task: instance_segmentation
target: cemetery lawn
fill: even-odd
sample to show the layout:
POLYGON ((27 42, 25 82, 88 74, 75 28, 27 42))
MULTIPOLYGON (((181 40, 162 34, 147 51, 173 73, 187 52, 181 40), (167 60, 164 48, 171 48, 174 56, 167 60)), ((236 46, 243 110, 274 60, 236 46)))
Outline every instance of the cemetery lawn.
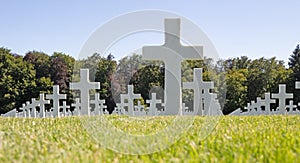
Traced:
MULTIPOLYGON (((221 118, 215 129, 208 138, 202 140, 197 136, 204 117, 197 117, 191 129, 186 132, 177 142, 167 149, 153 154, 143 155, 127 155, 114 152, 105 148, 98 144, 91 138, 82 125, 80 119, 77 117, 34 119, 26 118, 0 118, 0 162, 300 162, 300 116, 276 116, 241 116, 237 117, 233 116, 225 116, 221 118)), ((119 124, 125 129, 135 131, 136 128, 141 128, 150 132, 155 130, 155 126, 161 126, 162 122, 167 122, 174 117, 159 117, 149 125, 131 124, 121 123, 128 118, 114 116, 111 118, 119 124)))

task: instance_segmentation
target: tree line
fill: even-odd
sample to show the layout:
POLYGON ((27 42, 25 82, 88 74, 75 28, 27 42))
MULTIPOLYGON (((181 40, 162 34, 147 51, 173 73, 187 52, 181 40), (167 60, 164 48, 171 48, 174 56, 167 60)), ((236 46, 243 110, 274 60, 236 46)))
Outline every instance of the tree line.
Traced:
MULTIPOLYGON (((9 49, 1 47, 0 50, 0 114, 5 113, 15 108, 20 108, 22 104, 34 97, 38 97, 39 93, 52 93, 52 85, 60 85, 61 93, 67 94, 67 102, 69 105, 73 102, 73 98, 78 92, 72 92, 69 88, 70 82, 74 82, 79 81, 79 68, 88 68, 90 71, 90 80, 100 82, 102 88, 96 91, 100 93, 101 98, 105 99, 110 114, 114 109, 116 103, 121 101, 119 95, 127 92, 127 84, 133 84, 136 93, 140 93, 143 97, 139 99, 144 105, 146 100, 150 98, 152 92, 156 92, 158 98, 163 99, 164 77, 164 64, 160 61, 147 61, 142 59, 141 55, 135 54, 131 56, 124 57, 117 61, 112 54, 105 56, 96 53, 84 59, 78 60, 67 54, 59 52, 55 52, 51 55, 37 51, 30 51, 23 55, 13 54, 9 49)), ((294 99, 295 103, 300 102, 300 91, 295 89, 295 81, 300 81, 300 49, 298 44, 295 49, 289 57, 288 67, 285 66, 283 61, 277 60, 276 57, 268 58, 251 59, 246 56, 232 58, 215 61, 209 57, 202 60, 196 60, 184 61, 182 64, 182 81, 184 82, 193 80, 193 68, 203 68, 203 81, 214 81, 215 87, 213 91, 217 94, 223 109, 223 113, 227 114, 238 108, 243 108, 249 102, 257 97, 264 97, 264 92, 278 92, 278 84, 287 84, 287 92, 294 93, 294 99)), ((189 108, 193 108, 193 92, 190 90, 183 90, 183 100, 189 108)))

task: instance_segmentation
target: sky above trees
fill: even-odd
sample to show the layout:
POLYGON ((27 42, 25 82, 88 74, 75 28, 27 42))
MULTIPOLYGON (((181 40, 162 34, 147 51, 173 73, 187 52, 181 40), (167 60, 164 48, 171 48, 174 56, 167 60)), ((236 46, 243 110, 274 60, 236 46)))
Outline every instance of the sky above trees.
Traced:
MULTIPOLYGON (((82 46, 92 33, 101 25, 115 17, 122 14, 134 11, 148 9, 154 9, 170 11, 186 17, 195 23, 206 33, 213 43, 218 51, 221 58, 236 57, 246 55, 252 58, 259 58, 263 56, 269 58, 275 56, 277 59, 284 60, 287 65, 289 55, 292 54, 292 50, 300 41, 300 32, 299 9, 300 1, 296 0, 280 1, 267 0, 265 1, 252 0, 246 1, 173 1, 161 1, 157 0, 149 1, 108 1, 104 2, 91 0, 85 1, 73 1, 69 0, 61 1, 43 1, 30 0, 26 1, 11 1, 1 2, 0 19, 2 20, 0 34, 0 47, 4 46, 12 49, 14 53, 24 54, 30 50, 42 51, 51 54, 55 51, 60 51, 71 55, 76 58, 82 46)), ((116 58, 121 58, 126 52, 121 48, 112 52, 116 58)), ((158 44, 155 40, 152 44, 158 44)))

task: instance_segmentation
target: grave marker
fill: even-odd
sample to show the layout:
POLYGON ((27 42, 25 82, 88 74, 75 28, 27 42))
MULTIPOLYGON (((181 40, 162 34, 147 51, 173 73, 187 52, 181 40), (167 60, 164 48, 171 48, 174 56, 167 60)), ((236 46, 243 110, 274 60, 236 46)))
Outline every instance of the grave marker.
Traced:
POLYGON ((134 86, 132 85, 128 85, 128 90, 127 92, 129 93, 125 94, 121 94, 121 106, 124 110, 125 106, 125 100, 127 100, 128 111, 128 115, 131 116, 135 115, 133 113, 134 109, 133 111, 134 107, 134 99, 140 99, 141 97, 141 95, 139 94, 134 94, 134 86))
POLYGON ((103 113, 103 109, 107 108, 108 107, 104 105, 105 101, 106 100, 100 100, 100 94, 98 93, 95 94, 95 99, 90 101, 92 102, 91 103, 95 104, 95 108, 94 109, 95 115, 102 115, 103 113))
POLYGON ((79 90, 80 92, 81 110, 81 114, 84 115, 90 115, 90 106, 89 102, 90 96, 89 91, 95 89, 100 89, 100 83, 98 82, 90 82, 89 79, 89 69, 80 69, 80 82, 76 83, 70 83, 70 89, 73 90, 79 90))
POLYGON ((214 85, 213 82, 204 82, 203 79, 203 69, 201 68, 195 68, 193 72, 193 78, 194 78, 193 82, 184 82, 183 85, 183 89, 193 89, 194 91, 194 98, 193 103, 194 107, 193 109, 195 113, 197 110, 197 115, 203 115, 203 102, 202 95, 203 95, 202 91, 206 89, 213 89, 214 85))
POLYGON ((150 100, 146 100, 146 104, 147 103, 149 104, 148 111, 148 115, 153 116, 154 116, 158 115, 158 111, 156 105, 161 103, 163 101, 159 99, 156 99, 156 93, 152 93, 151 95, 151 99, 150 100))
POLYGON ((63 116, 66 116, 64 117, 68 116, 68 109, 70 109, 70 107, 71 106, 67 105, 66 101, 63 101, 63 105, 59 108, 61 108, 63 112, 63 116))
POLYGON ((291 99, 293 98, 293 94, 291 93, 286 93, 286 85, 284 84, 280 84, 279 87, 279 92, 276 94, 272 94, 272 98, 280 99, 279 100, 279 106, 277 107, 277 111, 279 111, 279 113, 284 114, 285 114, 286 100, 287 99, 291 99))
POLYGON ((45 116, 45 106, 46 104, 50 104, 50 100, 46 100, 45 97, 45 95, 44 94, 40 94, 39 99, 37 102, 41 105, 39 106, 40 108, 40 112, 39 113, 40 117, 45 118, 46 114, 45 116))
POLYGON ((180 19, 165 19, 165 41, 164 45, 160 46, 147 46, 142 48, 142 54, 144 59, 153 60, 162 60, 165 65, 165 87, 164 96, 165 108, 164 112, 168 115, 175 115, 179 113, 182 109, 182 99, 181 94, 182 96, 181 83, 181 62, 185 60, 192 59, 203 59, 203 46, 193 46, 195 47, 187 46, 182 46, 180 42, 180 19))
POLYGON ((67 98, 66 95, 67 94, 60 94, 59 91, 59 87, 60 86, 57 85, 53 86, 53 94, 48 95, 47 93, 46 98, 52 100, 53 104, 52 110, 53 108, 53 112, 52 116, 56 117, 60 117, 60 100, 63 100, 67 98))

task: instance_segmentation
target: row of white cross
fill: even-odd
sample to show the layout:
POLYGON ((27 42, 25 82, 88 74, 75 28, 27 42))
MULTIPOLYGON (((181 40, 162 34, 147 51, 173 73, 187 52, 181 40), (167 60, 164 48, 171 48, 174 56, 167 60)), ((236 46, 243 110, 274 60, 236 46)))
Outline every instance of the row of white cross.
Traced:
MULTIPOLYGON (((103 111, 107 107, 105 104, 105 100, 101 99, 99 93, 94 93, 94 99, 90 100, 89 90, 100 89, 100 82, 89 82, 89 69, 80 69, 80 82, 76 83, 70 83, 70 90, 80 90, 80 98, 76 98, 74 103, 70 106, 66 103, 67 95, 65 94, 60 94, 58 85, 53 86, 53 94, 40 94, 38 101, 34 98, 22 105, 19 112, 15 109, 3 115, 5 116, 22 117, 39 117, 43 118, 48 117, 56 117, 76 115, 88 115, 86 116, 95 115, 100 115, 108 112, 103 111), (52 107, 49 112, 45 110, 46 106, 52 103, 52 107), (74 107, 74 112, 69 111, 71 106, 74 107), (89 106, 92 104, 95 105, 93 109, 89 106), (59 105, 61 101, 63 105, 59 105)), ((216 99, 216 95, 209 92, 214 86, 212 82, 204 82, 202 78, 202 69, 197 67, 194 71, 194 82, 183 82, 183 89, 194 89, 194 109, 190 109, 182 102, 182 108, 178 114, 181 115, 201 115, 208 114, 212 103, 218 103, 216 99)), ((132 116, 137 116, 148 115, 152 116, 159 115, 167 115, 166 110, 175 108, 167 108, 161 99, 156 99, 156 93, 151 93, 151 99, 146 100, 146 104, 149 104, 149 107, 145 107, 139 100, 136 106, 134 103, 134 99, 141 99, 141 94, 135 94, 133 85, 128 85, 128 94, 120 94, 121 101, 114 110, 113 114, 124 114, 132 116), (161 105, 164 109, 158 110, 157 105, 161 105)), ((220 110, 220 107, 216 108, 220 110)))
MULTIPOLYGON (((296 105, 294 105, 293 96, 294 98, 293 93, 287 93, 286 90, 286 85, 284 84, 280 84, 279 87, 279 92, 277 93, 269 93, 265 93, 265 98, 261 100, 261 97, 257 97, 256 101, 251 101, 249 104, 248 102, 246 107, 244 107, 244 111, 240 108, 231 113, 230 115, 263 115, 284 114, 300 114, 300 110, 297 107, 297 105, 300 106, 300 102, 296 105), (276 102, 276 98, 278 101, 278 106, 275 110, 271 110, 271 104, 275 104, 276 102), (286 104, 286 100, 289 100, 288 104, 286 104), (263 109, 264 106, 264 111, 263 109)), ((295 87, 296 89, 300 89, 300 82, 295 82, 295 87)))
MULTIPOLYGON (((181 64, 183 60, 194 59, 198 60, 203 59, 203 46, 183 46, 180 42, 180 19, 165 19, 165 43, 160 46, 146 46, 142 48, 142 55, 144 59, 153 60, 162 60, 165 65, 165 77, 164 106, 163 115, 174 115, 178 114, 181 115, 189 111, 182 102, 181 73, 181 64)), ((216 95, 209 91, 214 87, 212 82, 204 82, 202 79, 202 69, 194 69, 194 81, 192 82, 183 83, 183 89, 194 89, 194 103, 193 114, 202 115, 211 113, 215 111, 220 111, 221 109, 216 99, 216 95)), ((79 83, 70 83, 70 90, 80 90, 80 99, 76 99, 75 106, 76 115, 90 115, 91 110, 90 108, 89 91, 93 89, 100 89, 100 83, 96 82, 89 82, 88 70, 80 70, 81 78, 79 83)), ((134 114, 133 98, 140 98, 140 95, 133 95, 133 88, 129 87, 127 92, 132 92, 125 95, 121 95, 121 103, 117 105, 117 111, 120 112, 124 111, 124 104, 122 100, 129 99, 127 104, 129 109, 126 110, 130 116, 134 114)), ((55 90, 53 94, 45 97, 53 101, 53 112, 54 116, 60 116, 60 111, 59 100, 65 99, 65 95, 60 95, 57 88, 56 93, 55 90)), ((155 101, 153 97, 152 101, 148 101, 151 114, 156 115, 157 110, 155 104, 162 101, 155 101)), ((33 103, 34 100, 32 100, 32 105, 46 105, 42 103, 33 103)), ((45 113, 40 113, 43 117, 45 113)), ((27 104, 26 106, 31 104, 27 104)))

